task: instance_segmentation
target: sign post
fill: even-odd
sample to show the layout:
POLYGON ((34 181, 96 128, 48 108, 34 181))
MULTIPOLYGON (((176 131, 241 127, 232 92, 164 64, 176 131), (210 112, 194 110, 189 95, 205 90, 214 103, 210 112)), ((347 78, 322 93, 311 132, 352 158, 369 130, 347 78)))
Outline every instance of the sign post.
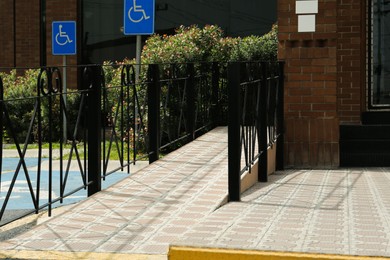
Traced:
MULTIPOLYGON (((136 77, 135 79, 138 83, 141 70, 141 60, 142 40, 141 35, 150 35, 154 33, 155 15, 155 0, 124 0, 124 35, 136 35, 136 62, 135 71, 136 77)), ((138 112, 136 107, 135 118, 138 119, 138 112)), ((137 128, 135 128, 137 134, 137 128)))
POLYGON ((124 35, 136 35, 136 64, 136 80, 138 80, 140 73, 141 55, 142 43, 141 39, 141 35, 150 35, 154 33, 155 13, 155 0, 124 0, 124 35))
MULTIPOLYGON (((67 62, 66 55, 75 55, 77 51, 76 40, 76 21, 54 21, 52 24, 52 55, 63 55, 63 92, 64 96, 63 97, 65 106, 66 106, 67 84, 67 75, 66 70, 67 62)), ((67 139, 67 129, 65 112, 63 116, 64 121, 63 128, 63 136, 65 142, 67 139)))

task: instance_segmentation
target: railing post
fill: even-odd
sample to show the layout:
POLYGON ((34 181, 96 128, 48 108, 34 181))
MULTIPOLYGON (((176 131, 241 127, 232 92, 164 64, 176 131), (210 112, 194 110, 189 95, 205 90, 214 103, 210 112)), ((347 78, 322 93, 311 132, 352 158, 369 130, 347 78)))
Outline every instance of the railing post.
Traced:
POLYGON ((90 91, 88 94, 88 181, 90 184, 88 187, 88 197, 100 191, 101 189, 101 122, 101 84, 102 70, 100 66, 95 66, 91 68, 92 72, 91 79, 90 91))
POLYGON ((259 146, 260 151, 258 179, 259 182, 267 182, 268 180, 268 133, 267 129, 268 115, 267 108, 268 100, 268 96, 267 63, 263 62, 261 64, 261 70, 262 76, 261 74, 262 79, 260 87, 260 99, 259 118, 260 148, 259 146))
POLYGON ((187 95, 187 126, 188 132, 190 136, 190 141, 194 140, 195 138, 195 90, 194 81, 195 73, 194 64, 190 62, 187 66, 188 77, 187 82, 187 89, 186 87, 187 95))
MULTIPOLYGON (((0 194, 1 192, 2 177, 2 172, 3 152, 3 123, 3 109, 4 91, 3 84, 1 76, 0 77, 0 146, 1 144, 0 151, 0 194)), ((0 221, 2 217, 0 214, 0 221)))
POLYGON ((277 111, 277 136, 278 136, 277 140, 276 157, 276 170, 283 170, 284 168, 284 62, 279 62, 279 66, 278 89, 278 95, 277 100, 278 98, 277 111))
POLYGON ((215 61, 212 65, 212 107, 211 109, 213 126, 215 127, 219 125, 220 123, 218 117, 219 119, 219 98, 218 100, 219 94, 219 76, 220 78, 219 71, 219 64, 215 61))
POLYGON ((236 62, 228 64, 228 89, 229 93, 228 100, 228 183, 229 201, 240 201, 240 189, 241 183, 240 168, 241 154, 240 131, 241 115, 240 78, 240 63, 236 62))
POLYGON ((153 163, 153 162, 158 160, 159 156, 160 140, 160 96, 159 73, 159 68, 157 64, 153 64, 149 66, 148 74, 149 82, 147 89, 148 99, 148 124, 149 146, 149 163, 153 163))

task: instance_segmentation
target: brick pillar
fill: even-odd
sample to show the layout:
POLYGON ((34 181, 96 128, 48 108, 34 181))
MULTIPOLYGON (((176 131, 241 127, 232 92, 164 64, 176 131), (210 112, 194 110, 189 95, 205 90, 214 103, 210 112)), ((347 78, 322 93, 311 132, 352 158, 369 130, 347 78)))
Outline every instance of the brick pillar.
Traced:
POLYGON ((366 57, 366 51, 365 47, 366 43, 365 29, 366 23, 366 0, 358 1, 339 1, 337 8, 338 12, 338 53, 337 62, 339 98, 339 114, 341 122, 356 123, 360 122, 361 111, 365 111, 365 85, 366 75, 365 71, 366 57))
POLYGON ((316 0, 310 1, 288 0, 278 0, 279 54, 279 59, 286 61, 285 72, 285 161, 286 167, 337 167, 339 163, 339 122, 337 110, 338 105, 337 98, 337 0, 316 0), (310 3, 310 7, 297 10, 297 3, 302 4, 310 3), (298 32, 298 20, 302 18, 299 28, 303 32, 298 32), (314 24, 303 24, 314 20, 314 24), (312 8, 318 3, 317 10, 312 8))

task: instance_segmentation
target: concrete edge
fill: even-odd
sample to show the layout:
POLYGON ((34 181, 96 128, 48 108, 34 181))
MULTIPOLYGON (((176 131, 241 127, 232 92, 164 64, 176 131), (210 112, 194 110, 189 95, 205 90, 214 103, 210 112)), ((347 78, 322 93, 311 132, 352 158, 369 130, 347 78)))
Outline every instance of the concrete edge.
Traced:
POLYGON ((164 255, 157 255, 135 254, 111 253, 105 253, 83 252, 72 252, 50 251, 28 251, 22 250, 23 251, 14 250, 0 251, 0 259, 62 259, 92 259, 96 260, 107 259, 120 260, 124 259, 145 260, 166 260, 168 256, 164 255))
POLYGON ((207 259, 230 260, 269 260, 314 260, 312 259, 321 260, 360 260, 377 260, 390 259, 386 257, 354 256, 346 255, 334 255, 310 253, 279 252, 273 251, 259 251, 235 249, 202 248, 179 246, 170 246, 168 256, 168 260, 190 260, 207 259))

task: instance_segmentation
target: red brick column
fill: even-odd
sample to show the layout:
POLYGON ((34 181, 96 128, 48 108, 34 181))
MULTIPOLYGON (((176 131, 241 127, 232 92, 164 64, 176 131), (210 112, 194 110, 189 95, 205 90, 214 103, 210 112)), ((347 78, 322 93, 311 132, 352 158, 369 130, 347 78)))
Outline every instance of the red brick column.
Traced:
POLYGON ((338 30, 338 49, 337 62, 338 80, 339 102, 339 114, 341 122, 360 122, 361 111, 365 111, 365 104, 364 95, 365 97, 364 87, 366 75, 365 74, 366 53, 365 28, 366 19, 365 6, 365 0, 351 1, 338 1, 337 11, 338 10, 337 26, 338 30))
POLYGON ((286 61, 285 72, 285 128, 286 132, 285 143, 285 167, 337 167, 339 163, 339 125, 337 95, 337 48, 338 44, 337 37, 337 0, 318 0, 318 11, 315 15, 316 19, 315 32, 298 32, 298 16, 296 12, 296 0, 278 0, 279 51, 279 59, 286 61))

